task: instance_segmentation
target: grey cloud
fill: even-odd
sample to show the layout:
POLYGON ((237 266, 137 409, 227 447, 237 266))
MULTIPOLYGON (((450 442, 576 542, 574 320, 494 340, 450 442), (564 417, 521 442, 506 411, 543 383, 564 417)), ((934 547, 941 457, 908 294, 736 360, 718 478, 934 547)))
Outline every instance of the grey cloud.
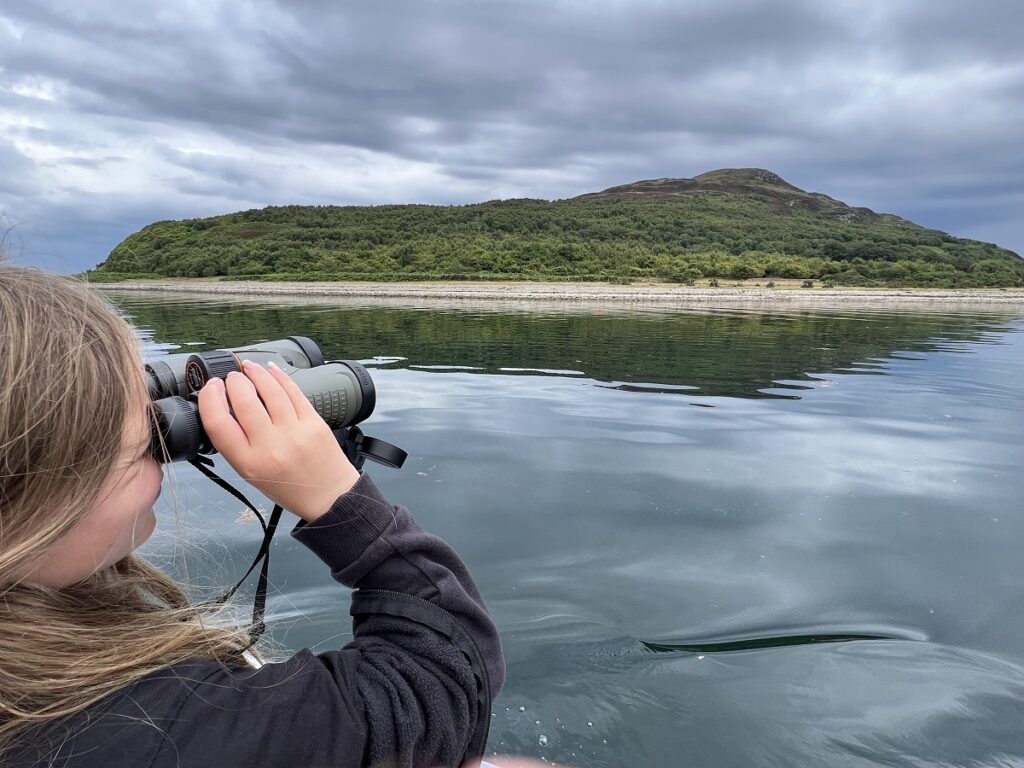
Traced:
POLYGON ((179 167, 195 172, 199 178, 207 180, 218 180, 226 185, 241 187, 256 185, 264 186, 271 182, 273 175, 283 169, 281 166, 266 162, 256 165, 250 160, 227 157, 201 152, 186 152, 161 144, 157 144, 158 154, 179 167))
POLYGON ((834 68, 863 45, 837 17, 826 18, 819 3, 779 5, 748 2, 683 8, 644 4, 571 12, 569 5, 430 2, 407 7, 390 2, 350 7, 286 6, 293 23, 277 29, 242 29, 243 44, 216 45, 223 31, 170 29, 160 38, 133 27, 96 24, 83 30, 51 14, 42 18, 59 37, 87 32, 89 41, 73 60, 56 44, 11 57, 11 66, 40 70, 76 84, 75 102, 81 109, 120 116, 190 122, 244 136, 249 134, 358 146, 419 159, 440 160, 470 143, 493 143, 495 124, 536 127, 526 154, 515 132, 500 147, 505 166, 564 161, 563 134, 570 131, 600 150, 608 142, 632 143, 658 133, 692 134, 712 139, 724 136, 777 135, 799 138, 813 129, 815 113, 845 98, 830 85, 828 73, 807 79, 802 67, 834 68), (426 140, 405 122, 414 118, 439 125, 426 140), (115 44, 126 46, 121 61, 109 60, 115 44))
POLYGON ((749 93, 723 97, 699 88, 707 73, 738 72, 770 62, 783 68, 813 57, 827 38, 835 52, 843 26, 822 16, 815 3, 778 8, 750 2, 692 10, 642 4, 608 11, 566 12, 567 6, 427 2, 409 7, 393 2, 336 9, 323 16, 288 9, 294 23, 281 29, 244 29, 249 46, 227 46, 232 58, 216 44, 223 32, 167 29, 161 38, 129 28, 80 19, 71 24, 59 16, 39 12, 47 30, 36 48, 9 55, 8 66, 66 79, 75 85, 74 101, 82 109, 109 114, 189 121, 238 133, 254 132, 397 152, 414 158, 430 157, 430 146, 456 147, 473 137, 483 141, 491 124, 540 125, 548 134, 600 124, 602 135, 656 131, 745 132, 764 127, 771 90, 750 85, 749 93), (437 121, 442 127, 425 146, 415 131, 403 130, 403 118, 437 121), (122 60, 110 60, 115 46, 121 46, 122 60), (78 48, 74 58, 62 42, 78 48))
POLYGON ((111 156, 83 157, 61 157, 51 161, 48 161, 43 165, 56 167, 75 166, 90 168, 97 168, 112 164, 129 162, 129 158, 109 155, 111 156))
POLYGON ((36 194, 39 186, 34 181, 35 164, 15 147, 13 143, 0 138, 0 202, 5 195, 18 196, 26 196, 36 194))
POLYGON ((879 26, 878 32, 884 45, 892 54, 917 67, 946 67, 963 62, 1020 66, 1020 30, 1024 23, 1024 8, 1013 0, 988 0, 984 2, 966 4, 957 0, 916 0, 893 4, 893 13, 887 24, 879 26))

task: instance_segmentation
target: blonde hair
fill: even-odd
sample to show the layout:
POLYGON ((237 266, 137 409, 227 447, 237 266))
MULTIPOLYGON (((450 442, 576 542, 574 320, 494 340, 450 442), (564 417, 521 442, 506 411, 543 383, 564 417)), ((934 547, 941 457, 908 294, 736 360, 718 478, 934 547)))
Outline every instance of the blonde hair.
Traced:
POLYGON ((82 282, 33 269, 0 264, 0 755, 20 737, 31 738, 30 726, 49 724, 74 714, 152 672, 189 659, 213 659, 227 666, 243 665, 244 631, 211 626, 212 606, 191 604, 185 591, 161 571, 133 554, 73 585, 53 589, 23 582, 26 567, 68 533, 94 507, 101 489, 121 455, 126 417, 144 387, 135 331, 98 292, 82 282))

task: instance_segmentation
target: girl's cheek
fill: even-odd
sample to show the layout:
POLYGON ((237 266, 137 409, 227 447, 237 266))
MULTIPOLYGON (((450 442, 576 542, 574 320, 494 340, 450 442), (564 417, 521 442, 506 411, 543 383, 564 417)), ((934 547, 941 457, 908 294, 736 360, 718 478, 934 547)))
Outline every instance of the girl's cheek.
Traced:
POLYGON ((160 464, 154 460, 152 461, 151 476, 151 486, 153 490, 154 499, 160 495, 162 488, 162 483, 164 478, 162 468, 160 464))
POLYGON ((150 505, 160 496, 163 477, 161 465, 153 459, 146 459, 144 464, 137 469, 136 477, 133 483, 138 503, 150 505))

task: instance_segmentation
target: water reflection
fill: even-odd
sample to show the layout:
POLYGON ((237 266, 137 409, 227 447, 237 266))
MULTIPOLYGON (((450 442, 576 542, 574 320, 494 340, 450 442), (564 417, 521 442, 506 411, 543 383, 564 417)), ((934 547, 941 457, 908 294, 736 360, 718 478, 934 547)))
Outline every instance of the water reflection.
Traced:
POLYGON ((555 375, 582 375, 601 381, 627 385, 636 383, 691 386, 693 394, 738 397, 791 397, 822 372, 878 373, 888 359, 946 349, 962 341, 992 342, 1013 315, 1003 312, 943 314, 853 312, 837 315, 812 310, 765 312, 726 310, 682 313, 586 314, 533 314, 334 306, 149 298, 115 294, 116 301, 144 328, 158 329, 161 340, 232 346, 299 333, 316 339, 330 358, 393 358, 395 367, 428 367, 437 371, 467 366, 481 373, 546 372, 555 375))
MULTIPOLYGON (((1024 579, 1019 550, 1024 537, 1024 417, 1018 384, 1024 379, 1024 319, 992 314, 843 313, 548 316, 187 303, 133 299, 122 303, 164 348, 196 341, 213 347, 301 332, 323 341, 329 355, 381 359, 373 372, 379 405, 366 430, 411 452, 403 471, 373 470, 387 496, 412 508, 423 525, 441 534, 465 556, 501 627, 511 674, 495 709, 490 747, 583 766, 684 765, 1007 765, 1024 763, 1024 649, 1024 579)), ((234 582, 259 542, 259 526, 238 518, 242 506, 185 468, 176 469, 180 528, 165 508, 153 555, 171 555, 180 529, 196 543, 185 560, 188 575, 210 589, 234 582)), ((269 610, 272 638, 284 649, 337 647, 348 639, 347 597, 307 553, 282 536, 275 549, 269 610)))

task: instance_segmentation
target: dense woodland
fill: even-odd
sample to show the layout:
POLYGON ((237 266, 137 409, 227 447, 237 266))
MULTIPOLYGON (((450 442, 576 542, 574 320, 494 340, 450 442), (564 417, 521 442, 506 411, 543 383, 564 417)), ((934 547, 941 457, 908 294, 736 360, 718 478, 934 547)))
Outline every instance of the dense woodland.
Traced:
POLYGON ((784 183, 722 184, 722 171, 689 180, 658 180, 686 183, 685 193, 670 196, 632 185, 585 197, 558 201, 517 199, 462 206, 393 205, 366 207, 310 206, 271 207, 208 218, 155 223, 128 237, 88 277, 97 281, 133 277, 221 277, 269 280, 400 280, 429 279, 596 280, 622 283, 653 278, 688 284, 706 278, 733 280, 787 278, 835 285, 959 287, 1024 286, 1024 260, 1003 248, 926 229, 897 217, 849 207, 823 195, 808 194, 784 183), (715 176, 715 183, 698 181, 715 176))

